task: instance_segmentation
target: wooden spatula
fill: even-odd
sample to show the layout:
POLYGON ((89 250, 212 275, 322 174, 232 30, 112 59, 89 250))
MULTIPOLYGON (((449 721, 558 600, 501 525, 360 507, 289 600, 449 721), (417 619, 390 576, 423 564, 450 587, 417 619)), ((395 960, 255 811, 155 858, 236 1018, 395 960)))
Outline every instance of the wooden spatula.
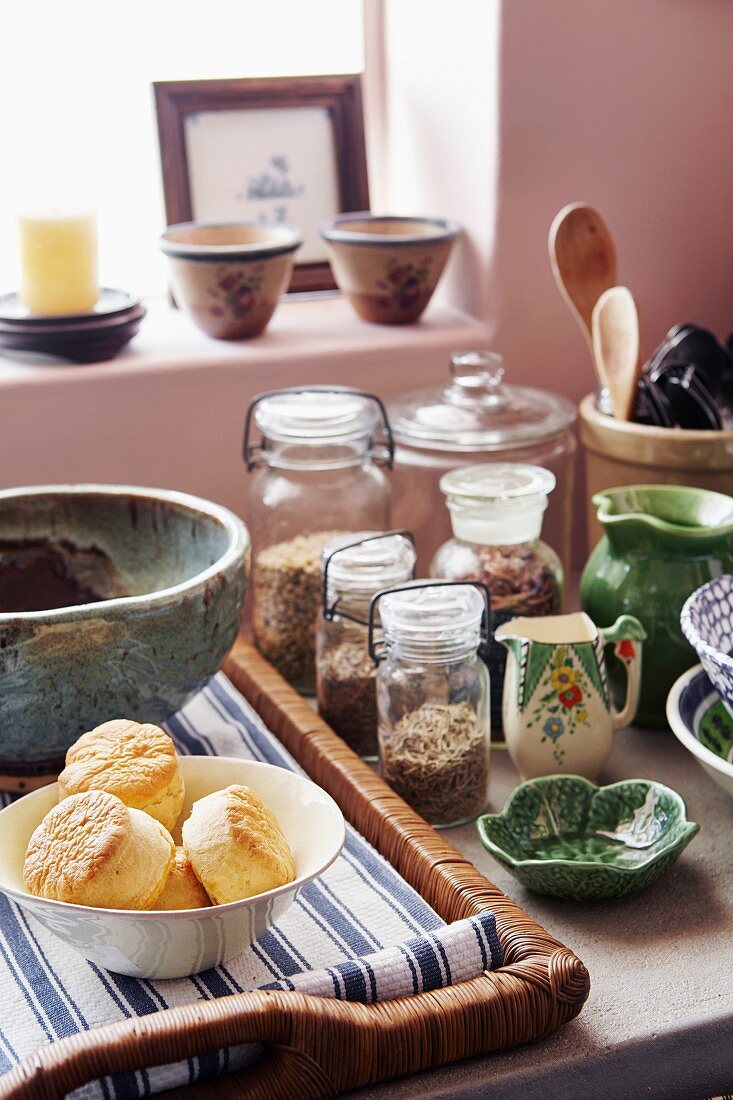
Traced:
POLYGON ((593 354, 592 323, 593 310, 602 293, 617 283, 616 251, 611 233, 598 211, 585 203, 573 203, 563 208, 554 219, 550 230, 548 243, 553 274, 562 295, 581 328, 593 354))
POLYGON ((627 287, 615 286, 606 290, 599 298, 592 312, 593 346, 596 366, 602 383, 609 393, 614 415, 618 419, 628 421, 632 416, 641 366, 641 353, 639 319, 635 301, 627 287))

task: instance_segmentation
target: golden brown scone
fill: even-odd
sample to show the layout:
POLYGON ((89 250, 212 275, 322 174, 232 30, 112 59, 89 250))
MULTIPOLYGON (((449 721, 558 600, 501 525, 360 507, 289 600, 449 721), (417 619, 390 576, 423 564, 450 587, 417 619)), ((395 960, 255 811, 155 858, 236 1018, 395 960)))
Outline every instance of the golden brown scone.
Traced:
POLYGON ((174 858, 175 846, 171 836, 159 822, 144 812, 125 806, 120 799, 106 792, 95 790, 73 795, 61 801, 49 811, 31 836, 25 858, 23 879, 26 890, 37 896, 89 906, 130 910, 150 909, 166 883, 174 858))
POLYGON ((60 797, 93 789, 104 790, 115 795, 128 806, 142 810, 158 820, 169 830, 173 829, 180 814, 184 798, 184 786, 180 762, 171 739, 163 730, 152 724, 141 725, 127 719, 117 719, 105 723, 82 735, 66 752, 66 766, 59 776, 60 797))
POLYGON ((203 886, 196 876, 184 849, 180 847, 176 847, 174 862, 166 884, 157 899, 154 908, 158 910, 174 910, 193 909, 211 906, 211 901, 203 886))
POLYGON ((215 905, 247 898, 290 882, 295 878, 295 866, 291 850, 273 813, 251 789, 243 785, 232 785, 194 802, 190 816, 182 826, 183 845, 195 872, 215 905))

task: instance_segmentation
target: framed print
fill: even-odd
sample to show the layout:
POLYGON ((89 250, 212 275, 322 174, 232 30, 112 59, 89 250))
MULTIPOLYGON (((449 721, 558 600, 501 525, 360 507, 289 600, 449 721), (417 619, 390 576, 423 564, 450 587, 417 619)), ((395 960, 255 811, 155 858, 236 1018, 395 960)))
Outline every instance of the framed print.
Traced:
POLYGON ((340 212, 369 209, 369 200, 360 79, 359 75, 282 78, 159 82, 154 84, 167 224, 193 220, 207 222, 237 221, 286 222, 299 226, 305 240, 297 256, 289 291, 331 290, 335 285, 317 225, 340 212))

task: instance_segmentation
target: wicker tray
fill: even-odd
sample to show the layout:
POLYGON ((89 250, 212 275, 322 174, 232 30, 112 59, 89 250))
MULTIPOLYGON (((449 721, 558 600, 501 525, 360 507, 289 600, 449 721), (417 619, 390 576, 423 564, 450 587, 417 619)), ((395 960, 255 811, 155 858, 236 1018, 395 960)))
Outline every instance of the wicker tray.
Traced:
MULTIPOLYGON (((264 1057, 242 1073, 216 1080, 216 1098, 245 1097, 255 1100, 280 1100, 334 1097, 342 1091, 540 1039, 579 1014, 589 992, 589 977, 583 962, 541 928, 406 805, 331 730, 248 643, 239 640, 223 670, 308 774, 335 798, 347 818, 448 923, 490 909, 495 913, 506 960, 502 967, 466 983, 393 1001, 367 1005, 309 997, 294 992, 254 991, 180 1007, 74 1035, 40 1049, 0 1080, 0 1099, 51 1100, 102 1076, 185 1059, 208 1050, 254 1041, 265 1043, 264 1057)), ((164 1096, 189 1100, 211 1095, 212 1085, 201 1084, 168 1091, 164 1096)))

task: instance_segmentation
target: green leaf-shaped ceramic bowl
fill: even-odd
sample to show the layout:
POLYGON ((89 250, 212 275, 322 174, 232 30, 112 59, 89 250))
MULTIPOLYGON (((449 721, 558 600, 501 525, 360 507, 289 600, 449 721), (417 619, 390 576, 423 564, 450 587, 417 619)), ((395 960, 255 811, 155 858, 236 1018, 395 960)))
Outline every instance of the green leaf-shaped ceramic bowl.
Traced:
POLYGON ((486 849, 524 885, 542 895, 583 900, 624 897, 637 893, 652 883, 674 862, 699 829, 699 824, 687 821, 685 802, 675 791, 659 783, 640 779, 622 781, 601 788, 579 776, 556 775, 537 778, 520 784, 509 797, 501 813, 484 815, 476 822, 479 836, 486 849))

